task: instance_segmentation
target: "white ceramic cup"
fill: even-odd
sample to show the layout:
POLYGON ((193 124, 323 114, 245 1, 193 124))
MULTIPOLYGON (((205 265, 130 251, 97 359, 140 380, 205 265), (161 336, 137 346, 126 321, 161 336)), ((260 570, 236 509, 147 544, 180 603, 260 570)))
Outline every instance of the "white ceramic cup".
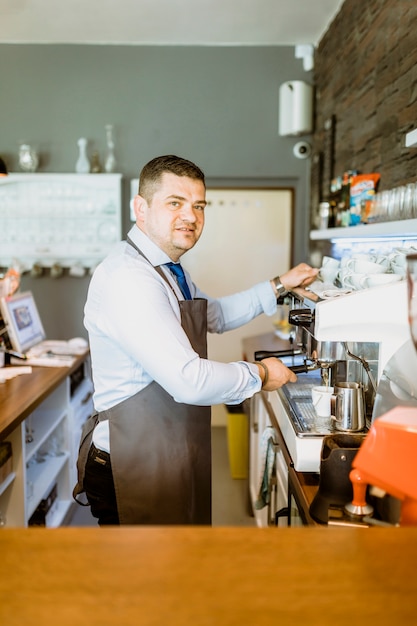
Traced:
POLYGON ((340 266, 340 262, 332 257, 327 256, 323 256, 322 261, 322 268, 332 268, 337 270, 340 266))
POLYGON ((405 249, 397 248, 388 256, 392 266, 393 263, 404 268, 406 267, 406 259, 407 253, 405 249))
POLYGON ((347 259, 347 263, 354 261, 362 261, 375 262, 376 258, 376 256, 372 253, 353 253, 350 258, 349 256, 347 259))
POLYGON ((406 265, 400 265, 393 261, 392 263, 391 261, 391 271, 396 275, 400 275, 401 277, 405 277, 406 273, 406 265))
POLYGON ((391 283, 400 281, 403 277, 399 274, 375 274, 371 275, 364 276, 364 287, 370 288, 389 284, 391 283))
MULTIPOLYGON (((345 278, 343 284, 344 287, 350 287, 356 290, 362 289, 366 287, 366 281, 367 275, 360 273, 348 273, 345 278)), ((377 276, 381 276, 378 273, 377 276)))
POLYGON ((356 273, 365 274, 384 273, 386 268, 382 265, 376 262, 359 259, 352 258, 347 264, 347 268, 356 273))
POLYGON ((341 283, 342 287, 350 289, 352 288, 350 284, 348 284, 349 282, 349 278, 354 272, 350 270, 345 268, 340 270, 338 275, 340 283, 341 283))
POLYGON ((311 391, 312 395, 312 402, 316 413, 318 417, 329 418, 331 414, 331 397, 334 391, 333 387, 321 386, 314 386, 311 391))
POLYGON ((374 262, 384 267, 385 272, 386 271, 389 269, 390 265, 390 260, 388 256, 386 255, 379 255, 375 257, 374 262))
POLYGON ((338 267, 332 267, 324 266, 320 269, 319 274, 320 278, 322 279, 324 283, 329 283, 333 284, 336 279, 338 275, 338 267))

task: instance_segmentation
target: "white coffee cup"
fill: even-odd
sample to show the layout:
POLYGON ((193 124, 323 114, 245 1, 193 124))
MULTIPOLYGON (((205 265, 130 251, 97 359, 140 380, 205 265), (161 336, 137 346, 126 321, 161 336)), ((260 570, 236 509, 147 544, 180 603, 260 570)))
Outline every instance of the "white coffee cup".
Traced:
POLYGON ((356 273, 365 274, 384 273, 386 268, 382 265, 376 262, 359 259, 352 258, 347 264, 347 266, 352 272, 356 273))
POLYGON ((334 267, 324 266, 319 270, 319 275, 323 282, 333 284, 336 279, 338 275, 338 267, 334 267))
POLYGON ((323 256, 322 261, 322 268, 332 268, 337 270, 340 266, 340 262, 332 257, 327 256, 323 256))
POLYGON ((400 275, 401 277, 405 277, 407 268, 406 269, 406 265, 402 265, 395 263, 397 262, 392 261, 391 264, 391 271, 396 275, 400 275))
MULTIPOLYGON (((347 274, 343 282, 343 287, 350 287, 356 290, 363 289, 366 285, 365 281, 367 277, 367 274, 357 273, 351 273, 347 274)), ((377 276, 381 276, 378 273, 377 276)))
POLYGON ((322 418, 330 417, 331 413, 331 397, 334 391, 333 387, 323 386, 314 386, 311 391, 312 395, 312 402, 316 413, 318 417, 324 417, 322 418))
POLYGON ((368 275, 364 277, 364 286, 369 288, 374 287, 385 285, 396 282, 400 281, 403 277, 399 274, 374 274, 372 275, 368 275))
POLYGON ((393 252, 389 255, 389 259, 391 263, 391 265, 395 263, 395 264, 404 268, 406 267, 406 258, 408 250, 403 248, 397 248, 393 250, 393 252))
POLYGON ((390 260, 388 256, 384 255, 378 255, 377 257, 376 255, 374 262, 380 265, 384 268, 384 271, 387 271, 389 269, 390 265, 390 260))
POLYGON ((349 277, 355 272, 351 272, 353 271, 346 269, 344 269, 339 271, 339 280, 342 286, 342 287, 350 289, 352 288, 350 284, 348 284, 349 282, 349 277))
POLYGON ((351 255, 351 257, 348 257, 346 261, 349 265, 349 262, 356 261, 360 261, 375 262, 376 258, 375 254, 369 253, 356 253, 351 255))

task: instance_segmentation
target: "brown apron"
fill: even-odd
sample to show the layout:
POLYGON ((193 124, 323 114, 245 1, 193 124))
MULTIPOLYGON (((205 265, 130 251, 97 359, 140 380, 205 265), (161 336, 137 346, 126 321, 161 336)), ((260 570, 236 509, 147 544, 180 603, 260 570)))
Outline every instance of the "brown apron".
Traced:
MULTIPOLYGON (((111 460, 120 524, 180 525, 187 524, 211 525, 211 407, 178 404, 155 380, 144 389, 117 405, 90 418, 84 426, 77 465, 78 471, 78 483, 74 490, 74 497, 82 493, 85 463, 91 443, 93 430, 98 421, 109 419, 111 460)), ((182 326, 195 350, 201 358, 207 358, 207 301, 203 299, 179 300, 182 326)), ((155 270, 166 279, 161 269, 156 266, 155 270)))

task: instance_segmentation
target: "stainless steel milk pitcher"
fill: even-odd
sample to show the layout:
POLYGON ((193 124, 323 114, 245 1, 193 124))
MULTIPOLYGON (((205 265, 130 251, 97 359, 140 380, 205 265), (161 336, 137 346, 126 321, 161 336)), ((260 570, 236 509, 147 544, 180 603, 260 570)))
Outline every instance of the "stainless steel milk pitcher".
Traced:
POLYGON ((339 382, 334 385, 334 392, 331 398, 331 413, 334 424, 336 430, 346 432, 357 432, 363 430, 366 422, 365 399, 364 388, 361 383, 353 382, 339 382))

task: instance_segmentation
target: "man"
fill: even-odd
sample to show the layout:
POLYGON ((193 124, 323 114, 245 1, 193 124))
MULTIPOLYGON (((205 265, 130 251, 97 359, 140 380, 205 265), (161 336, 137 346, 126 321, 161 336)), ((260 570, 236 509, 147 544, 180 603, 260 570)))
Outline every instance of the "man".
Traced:
POLYGON ((238 404, 261 389, 274 390, 288 382, 295 382, 297 376, 277 359, 268 358, 257 364, 243 362, 223 363, 207 360, 206 331, 221 333, 245 324, 261 313, 274 315, 278 296, 287 289, 312 283, 318 271, 302 263, 281 276, 229 297, 214 299, 201 292, 188 275, 182 276, 178 260, 196 244, 202 233, 206 203, 204 175, 196 165, 179 157, 170 155, 155 158, 144 167, 140 176, 139 193, 134 199, 135 223, 127 237, 97 268, 92 278, 85 308, 85 325, 89 334, 95 392, 94 402, 97 413, 85 426, 78 464, 79 483, 74 491, 75 496, 84 489, 93 514, 101 524, 211 524, 211 454, 210 405, 223 403, 238 404))

